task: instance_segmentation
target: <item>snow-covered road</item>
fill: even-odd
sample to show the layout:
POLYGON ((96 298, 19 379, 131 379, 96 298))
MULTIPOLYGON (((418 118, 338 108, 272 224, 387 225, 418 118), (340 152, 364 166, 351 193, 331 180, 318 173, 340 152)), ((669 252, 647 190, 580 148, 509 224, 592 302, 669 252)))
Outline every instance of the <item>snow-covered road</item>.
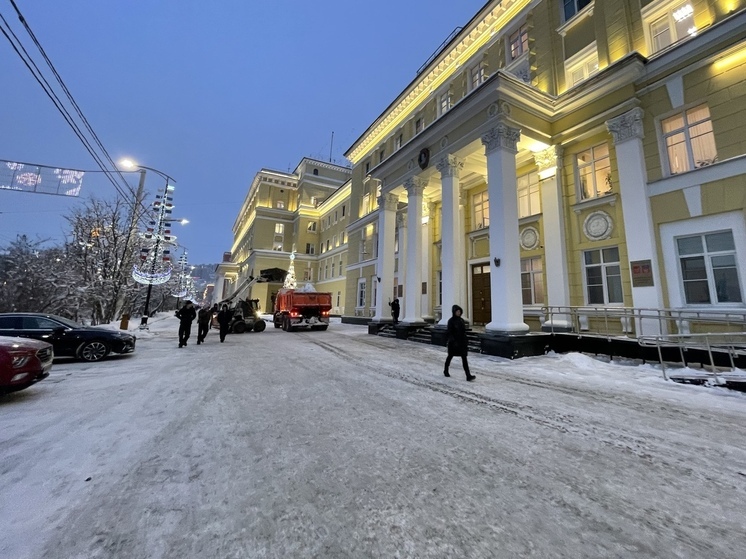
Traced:
POLYGON ((470 355, 476 383, 466 383, 457 359, 448 378, 442 376, 444 349, 366 335, 364 327, 335 324, 327 332, 287 333, 270 328, 261 334, 232 335, 221 345, 212 330, 205 345, 196 346, 196 327, 188 348, 178 349, 174 318, 155 320, 153 333, 138 341, 137 354, 96 364, 56 363, 49 379, 28 390, 0 398, 0 557, 10 559, 179 558, 534 557, 745 558, 746 554, 746 397, 740 393, 665 383, 653 367, 609 364, 582 355, 550 356, 514 361, 470 355))

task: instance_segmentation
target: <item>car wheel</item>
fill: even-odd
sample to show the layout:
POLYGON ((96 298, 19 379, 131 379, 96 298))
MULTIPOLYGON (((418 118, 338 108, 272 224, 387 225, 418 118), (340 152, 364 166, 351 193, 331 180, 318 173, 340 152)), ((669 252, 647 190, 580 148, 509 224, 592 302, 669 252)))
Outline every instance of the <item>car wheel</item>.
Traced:
POLYGON ((109 349, 105 343, 100 341, 92 341, 86 343, 81 346, 78 352, 78 357, 84 361, 93 362, 99 361, 108 355, 109 349))
POLYGON ((263 332, 266 328, 266 324, 264 320, 259 320, 254 324, 253 329, 253 331, 259 333, 259 332, 263 332))

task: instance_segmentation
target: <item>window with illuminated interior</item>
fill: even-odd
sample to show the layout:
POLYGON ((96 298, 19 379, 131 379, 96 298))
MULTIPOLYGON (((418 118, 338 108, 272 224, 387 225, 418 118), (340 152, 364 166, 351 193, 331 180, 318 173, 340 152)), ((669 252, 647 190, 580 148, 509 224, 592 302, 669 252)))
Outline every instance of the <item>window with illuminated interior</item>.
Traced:
POLYGON ((518 204, 519 218, 527 217, 541 213, 541 206, 539 180, 538 173, 533 172, 517 178, 518 190, 518 204))
POLYGON ((588 199, 606 195, 612 193, 612 182, 609 149, 608 144, 604 143, 577 154, 576 159, 578 182, 578 188, 581 199, 588 199))
POLYGON ((649 4, 643 11, 644 26, 651 54, 658 52, 685 38, 696 35, 697 28, 694 22, 694 9, 691 2, 673 2, 664 0, 649 4))
POLYGON ((661 120, 661 129, 669 174, 677 174, 713 164, 717 161, 717 153, 714 135, 709 109, 706 104, 702 104, 661 120))
POLYGON ((474 195, 472 196, 472 202, 474 221, 473 229, 476 230, 484 228, 489 226, 489 199, 487 190, 474 195))

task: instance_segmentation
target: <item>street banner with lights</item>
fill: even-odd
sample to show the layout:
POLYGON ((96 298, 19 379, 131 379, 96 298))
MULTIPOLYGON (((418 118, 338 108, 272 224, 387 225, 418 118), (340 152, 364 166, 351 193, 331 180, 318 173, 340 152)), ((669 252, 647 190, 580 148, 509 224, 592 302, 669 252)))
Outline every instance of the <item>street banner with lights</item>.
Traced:
POLYGON ((77 197, 82 187, 84 171, 24 163, 0 160, 0 190, 7 190, 65 196, 77 197))

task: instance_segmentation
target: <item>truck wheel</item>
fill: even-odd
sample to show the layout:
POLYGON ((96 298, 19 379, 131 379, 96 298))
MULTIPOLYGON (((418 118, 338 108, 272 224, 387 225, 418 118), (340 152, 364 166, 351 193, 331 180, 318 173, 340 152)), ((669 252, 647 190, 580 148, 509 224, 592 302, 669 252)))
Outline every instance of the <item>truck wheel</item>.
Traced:
POLYGON ((258 333, 263 332, 266 328, 266 322, 263 320, 259 320, 254 324, 253 331, 258 333))
POLYGON ((282 327, 283 331, 287 332, 290 330, 289 323, 290 321, 288 317, 284 315, 283 320, 282 327))
POLYGON ((233 332, 236 333, 240 334, 245 332, 247 328, 245 322, 240 321, 242 322, 236 322, 233 326, 233 332))

